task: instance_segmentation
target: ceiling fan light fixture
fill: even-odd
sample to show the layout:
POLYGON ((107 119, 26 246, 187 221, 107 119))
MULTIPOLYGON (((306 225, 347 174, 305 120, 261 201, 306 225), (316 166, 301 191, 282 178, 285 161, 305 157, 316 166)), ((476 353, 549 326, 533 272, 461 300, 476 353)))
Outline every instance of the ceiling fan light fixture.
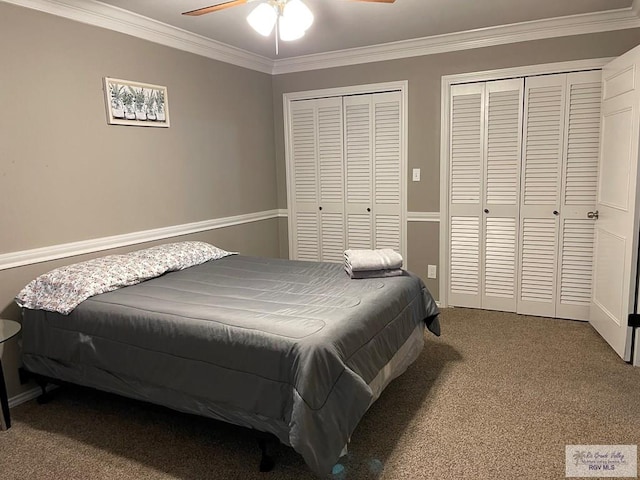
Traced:
POLYGON ((282 41, 291 41, 296 40, 304 36, 305 32, 296 22, 289 18, 283 15, 278 18, 278 30, 279 36, 282 41))
POLYGON ((251 27, 260 34, 266 37, 270 35, 275 25, 278 18, 278 12, 273 6, 267 3, 261 3, 247 16, 247 20, 251 27))
POLYGON ((296 28, 301 30, 304 32, 311 26, 314 20, 314 16, 310 9, 300 0, 289 0, 284 6, 282 13, 282 16, 296 25, 296 28))

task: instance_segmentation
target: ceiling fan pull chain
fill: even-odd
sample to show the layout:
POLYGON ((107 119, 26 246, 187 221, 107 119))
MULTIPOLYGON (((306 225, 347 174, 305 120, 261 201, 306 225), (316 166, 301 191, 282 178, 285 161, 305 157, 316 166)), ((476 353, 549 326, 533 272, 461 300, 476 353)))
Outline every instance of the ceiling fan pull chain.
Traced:
POLYGON ((278 21, 276 21, 275 28, 275 52, 277 57, 279 53, 279 40, 278 42, 279 34, 279 28, 278 21))

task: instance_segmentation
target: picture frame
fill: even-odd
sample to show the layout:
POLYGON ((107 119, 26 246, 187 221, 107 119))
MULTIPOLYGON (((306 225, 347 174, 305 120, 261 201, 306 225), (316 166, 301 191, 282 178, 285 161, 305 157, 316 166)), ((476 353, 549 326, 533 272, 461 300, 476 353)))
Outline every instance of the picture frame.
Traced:
POLYGON ((153 127, 163 127, 167 129, 170 125, 167 87, 162 86, 108 77, 104 77, 104 85, 105 103, 107 114, 107 123, 111 125, 119 125, 153 127))

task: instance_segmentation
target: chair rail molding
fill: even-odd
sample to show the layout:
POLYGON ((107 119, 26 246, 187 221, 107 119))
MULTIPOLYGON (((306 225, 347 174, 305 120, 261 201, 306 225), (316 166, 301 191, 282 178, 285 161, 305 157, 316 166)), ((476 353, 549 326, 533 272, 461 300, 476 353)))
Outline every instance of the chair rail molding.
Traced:
POLYGON ((274 209, 272 210, 212 219, 203 221, 117 235, 32 249, 0 254, 0 270, 4 270, 17 267, 70 257, 158 240, 244 224, 259 221, 277 218, 286 215, 282 210, 274 209))
POLYGON ((407 212, 407 222, 440 222, 440 212, 407 212))

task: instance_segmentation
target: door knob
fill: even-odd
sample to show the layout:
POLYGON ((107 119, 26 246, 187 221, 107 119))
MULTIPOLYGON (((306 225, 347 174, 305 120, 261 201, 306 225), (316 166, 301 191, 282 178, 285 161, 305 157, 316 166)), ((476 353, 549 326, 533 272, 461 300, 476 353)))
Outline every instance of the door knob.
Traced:
POLYGON ((322 206, 319 206, 319 210, 321 211, 322 210, 322 206))
POLYGON ((559 216, 559 213, 556 209, 555 211, 554 209, 553 214, 557 216, 558 214, 559 216))
POLYGON ((367 212, 370 212, 371 210, 371 208, 367 208, 367 212))
POLYGON ((596 211, 590 212, 587 213, 587 217, 591 219, 597 220, 599 217, 599 213, 597 209, 596 211))
POLYGON ((488 214, 489 213, 489 209, 486 209, 485 207, 484 212, 484 213, 488 214))

